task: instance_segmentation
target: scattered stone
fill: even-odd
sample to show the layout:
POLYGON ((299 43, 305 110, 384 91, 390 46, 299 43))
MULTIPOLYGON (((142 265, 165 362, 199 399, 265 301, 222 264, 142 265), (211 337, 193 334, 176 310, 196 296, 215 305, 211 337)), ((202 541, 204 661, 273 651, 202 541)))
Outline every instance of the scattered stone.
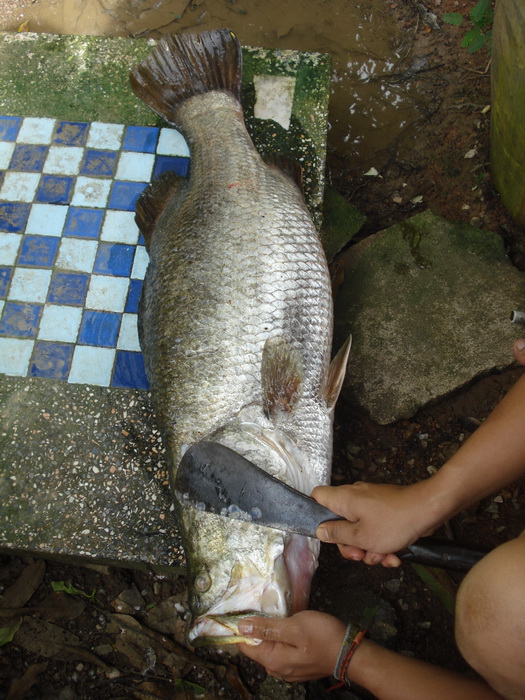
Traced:
POLYGON ((428 402, 445 396, 490 371, 507 369, 513 362, 511 349, 516 336, 509 318, 509 309, 522 306, 525 275, 509 264, 500 235, 477 229, 463 223, 452 223, 427 211, 353 245, 344 255, 345 277, 335 301, 335 348, 339 347, 351 331, 353 337, 351 371, 347 373, 344 388, 345 397, 368 413, 373 420, 383 424, 411 416, 428 402), (484 328, 484 343, 479 342, 479 328, 484 328), (386 351, 390 362, 384 362, 386 351))

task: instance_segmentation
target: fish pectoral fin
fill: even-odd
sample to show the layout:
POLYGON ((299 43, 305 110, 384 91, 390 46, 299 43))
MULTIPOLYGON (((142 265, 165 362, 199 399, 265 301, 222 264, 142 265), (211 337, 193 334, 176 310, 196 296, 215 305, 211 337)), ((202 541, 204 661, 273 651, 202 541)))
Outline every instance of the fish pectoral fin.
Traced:
POLYGON ((326 386, 326 402, 329 409, 332 409, 335 405, 342 387, 346 371, 347 363, 352 343, 352 337, 351 334, 332 360, 329 367, 326 386))
POLYGON ((144 238, 147 249, 149 247, 153 232, 159 217, 165 208, 169 199, 177 192, 180 192, 181 187, 186 187, 187 181, 183 176, 179 175, 172 171, 166 171, 146 187, 138 199, 136 205, 136 210, 135 221, 144 238))
POLYGON ((271 416, 278 412, 290 412, 300 393, 300 388, 303 378, 303 370, 301 357, 297 349, 282 337, 276 336, 267 339, 262 353, 261 377, 264 401, 266 413, 271 416))

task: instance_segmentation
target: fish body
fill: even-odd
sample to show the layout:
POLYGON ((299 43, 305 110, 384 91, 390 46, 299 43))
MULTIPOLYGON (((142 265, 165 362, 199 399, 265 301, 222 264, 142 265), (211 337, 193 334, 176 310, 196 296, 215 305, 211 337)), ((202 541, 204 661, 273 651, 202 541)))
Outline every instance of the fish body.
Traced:
MULTIPOLYGON (((221 442, 306 494, 330 478, 333 408, 344 372, 346 351, 330 365, 332 330, 332 301, 329 275, 322 247, 299 188, 284 172, 263 162, 247 133, 240 104, 241 50, 238 41, 228 30, 162 38, 151 55, 131 73, 134 92, 184 134, 190 148, 191 166, 187 182, 167 173, 145 191, 137 205, 137 222, 144 235, 150 256, 139 313, 139 334, 155 408, 164 439, 172 483, 185 448, 202 439, 221 442)), ((318 541, 208 514, 187 503, 178 503, 178 514, 189 570, 191 607, 194 619, 191 640, 241 641, 234 620, 246 610, 282 617, 307 606, 310 581, 317 564, 318 541)))

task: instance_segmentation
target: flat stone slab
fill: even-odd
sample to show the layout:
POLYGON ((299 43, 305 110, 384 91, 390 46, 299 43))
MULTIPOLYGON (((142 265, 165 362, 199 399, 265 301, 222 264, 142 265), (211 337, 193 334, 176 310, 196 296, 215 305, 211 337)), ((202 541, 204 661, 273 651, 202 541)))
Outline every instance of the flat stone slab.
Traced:
MULTIPOLYGON (((120 38, 66 36, 0 33, 0 189, 0 551, 14 552, 176 572, 185 566, 169 488, 162 444, 151 408, 136 331, 136 312, 147 256, 133 224, 133 200, 156 172, 176 168, 187 169, 188 154, 182 139, 134 96, 128 82, 128 70, 152 51, 153 41, 120 38)), ((301 162, 305 177, 305 195, 314 219, 320 222, 324 184, 324 165, 331 58, 322 54, 244 48, 243 103, 248 128, 261 153, 280 152, 301 162), (273 105, 267 84, 259 93, 253 80, 259 75, 279 77, 281 102, 273 105), (253 114, 257 102, 257 113, 275 118, 258 119, 253 114)))
POLYGON ((510 322, 511 310, 525 308, 525 275, 512 266, 505 254, 501 238, 496 234, 476 229, 466 224, 452 223, 427 211, 370 237, 351 248, 345 256, 345 278, 337 296, 335 305, 336 327, 334 346, 338 348, 351 331, 354 338, 343 394, 378 422, 384 424, 409 417, 426 404, 464 386, 480 375, 512 366, 511 347, 521 330, 510 322))

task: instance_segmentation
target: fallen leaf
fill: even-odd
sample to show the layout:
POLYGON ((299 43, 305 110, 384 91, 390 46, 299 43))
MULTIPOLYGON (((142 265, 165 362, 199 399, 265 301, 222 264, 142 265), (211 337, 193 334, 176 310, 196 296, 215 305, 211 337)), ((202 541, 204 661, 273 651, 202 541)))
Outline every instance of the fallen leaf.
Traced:
POLYGON ((48 665, 48 661, 47 661, 31 665, 20 679, 17 679, 12 682, 7 695, 6 700, 22 700, 25 696, 32 688, 39 678, 45 671, 48 665))
POLYGON ((121 592, 115 600, 113 600, 111 604, 113 608, 117 613, 132 614, 145 608, 145 601, 135 585, 133 583, 132 587, 121 592))
POLYGON ((15 583, 8 588, 0 600, 0 608, 18 608, 24 605, 34 594, 42 582, 45 572, 46 566, 44 560, 39 560, 25 567, 15 583))
POLYGON ((114 678, 119 676, 120 672, 100 659, 92 652, 81 645, 79 637, 52 623, 37 618, 25 617, 23 623, 13 639, 14 644, 30 652, 46 658, 54 658, 66 661, 84 660, 97 666, 102 669, 108 678, 114 678))
POLYGON ((116 635, 115 642, 116 650, 125 656, 133 667, 143 673, 150 669, 153 655, 158 662, 171 669, 182 669, 186 663, 185 659, 173 652, 169 639, 165 638, 161 635, 157 635, 151 630, 142 626, 140 622, 130 615, 115 614, 110 616, 110 622, 105 630, 109 633, 116 635))
POLYGON ((10 621, 4 626, 0 628, 0 647, 12 641, 22 622, 22 618, 14 621, 10 621))
POLYGON ((371 167, 365 174, 364 172, 364 176, 379 177, 377 176, 381 177, 379 174, 379 173, 375 167, 371 167))
POLYGON ((466 159, 470 159, 474 157, 477 153, 477 148, 473 148, 471 149, 465 153, 464 158, 466 159))
POLYGON ((46 620, 52 622, 63 619, 68 620, 72 620, 77 618, 84 612, 86 605, 82 600, 73 597, 62 591, 58 591, 50 594, 40 603, 36 606, 35 610, 46 620))
POLYGON ((187 624, 181 616, 181 609, 185 613, 185 609, 180 600, 180 596, 173 596, 164 600, 153 608, 148 610, 146 619, 148 626, 163 634, 168 634, 174 637, 179 644, 184 644, 187 628, 187 624))
POLYGON ((74 619, 80 616, 85 608, 85 603, 78 599, 74 598, 63 592, 57 592, 49 595, 41 602, 35 606, 30 606, 15 608, 0 608, 0 619, 9 617, 14 618, 35 614, 39 615, 44 619, 52 622, 62 619, 74 619))

